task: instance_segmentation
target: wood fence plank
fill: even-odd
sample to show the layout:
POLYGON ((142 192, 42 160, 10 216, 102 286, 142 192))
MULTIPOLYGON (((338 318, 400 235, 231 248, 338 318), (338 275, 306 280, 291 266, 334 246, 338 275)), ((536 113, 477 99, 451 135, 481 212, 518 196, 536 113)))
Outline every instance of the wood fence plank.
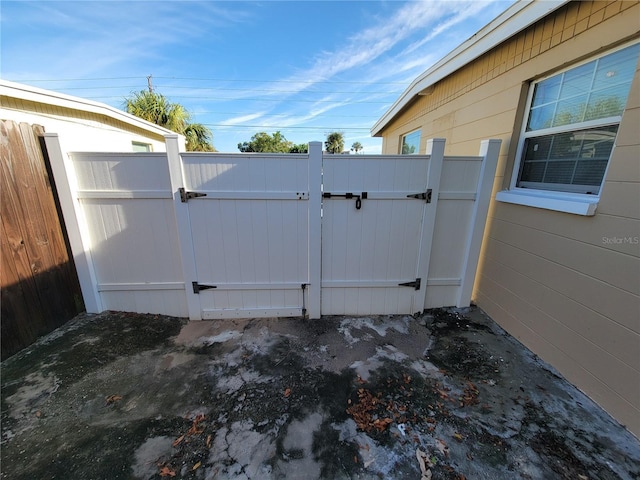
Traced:
POLYGON ((42 127, 2 120, 1 129, 1 164, 2 266, 2 359, 34 341, 37 336, 49 332, 74 316, 80 309, 78 282, 73 263, 70 258, 40 142, 38 137, 44 133, 42 127))

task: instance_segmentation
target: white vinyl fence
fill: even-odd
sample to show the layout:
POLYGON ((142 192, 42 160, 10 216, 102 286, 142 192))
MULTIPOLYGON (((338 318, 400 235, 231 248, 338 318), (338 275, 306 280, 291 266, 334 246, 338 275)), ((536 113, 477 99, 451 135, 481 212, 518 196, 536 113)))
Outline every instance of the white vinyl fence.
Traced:
POLYGON ((229 154, 179 153, 176 136, 167 136, 167 153, 72 153, 69 159, 62 158, 55 134, 45 134, 46 141, 88 312, 115 310, 185 316, 191 319, 340 315, 411 314, 433 307, 469 305, 500 144, 499 140, 482 141, 478 157, 444 157, 444 139, 429 140, 427 155, 323 155, 321 142, 311 142, 309 154, 229 154))

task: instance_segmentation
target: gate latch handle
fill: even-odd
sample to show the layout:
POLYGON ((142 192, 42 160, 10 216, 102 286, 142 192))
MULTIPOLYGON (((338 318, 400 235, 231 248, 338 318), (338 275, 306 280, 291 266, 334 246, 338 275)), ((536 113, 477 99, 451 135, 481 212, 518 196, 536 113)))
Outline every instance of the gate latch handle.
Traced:
POLYGON ((323 192, 323 198, 332 198, 336 197, 350 199, 356 198, 355 206, 357 210, 361 209, 362 205, 362 200, 368 198, 368 192, 361 192, 361 194, 355 194, 351 192, 348 192, 344 194, 333 194, 329 192, 323 192))

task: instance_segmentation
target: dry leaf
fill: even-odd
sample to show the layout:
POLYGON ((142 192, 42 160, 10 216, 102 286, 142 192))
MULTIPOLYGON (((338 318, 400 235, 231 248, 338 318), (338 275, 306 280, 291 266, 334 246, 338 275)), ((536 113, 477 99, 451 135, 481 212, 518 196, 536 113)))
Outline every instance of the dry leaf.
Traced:
POLYGON ((180 444, 183 440, 184 439, 184 435, 182 435, 176 439, 172 444, 173 447, 175 447, 180 444))
POLYGON ((286 388, 288 389, 285 389, 284 394, 285 398, 288 398, 289 397, 291 393, 291 389, 290 388, 286 388))
POLYGON ((456 432, 456 433, 453 434, 453 437, 457 440, 461 442, 464 438, 462 435, 456 432))
POLYGON ((448 447, 444 441, 440 439, 436 439, 436 446, 439 452, 445 456, 445 457, 448 456, 448 447))
POLYGON ((210 448, 211 442, 211 437, 212 439, 211 435, 208 435, 207 437, 206 444, 207 448, 210 448))
POLYGON ((110 405, 122 399, 123 397, 119 395, 117 395, 113 394, 115 395, 110 395, 107 397, 106 398, 106 404, 109 405, 110 405))
POLYGON ((164 466, 160 471, 159 473, 161 477, 167 477, 167 476, 171 477, 175 477, 177 473, 167 466, 164 466))
POLYGON ((193 466, 192 471, 193 471, 197 470, 201 465, 201 461, 199 461, 193 466))
POLYGON ((429 459, 426 453, 419 448, 416 448, 416 456, 419 462, 421 473, 421 480, 432 480, 432 474, 430 468, 433 464, 429 459))

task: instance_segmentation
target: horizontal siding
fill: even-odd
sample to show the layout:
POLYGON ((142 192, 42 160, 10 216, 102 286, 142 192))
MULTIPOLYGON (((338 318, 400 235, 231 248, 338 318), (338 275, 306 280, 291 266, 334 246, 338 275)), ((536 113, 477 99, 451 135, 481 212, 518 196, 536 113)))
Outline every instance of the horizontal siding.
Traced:
MULTIPOLYGON (((598 213, 620 216, 627 218, 640 220, 640 183, 634 182, 613 181, 607 180, 602 188, 601 197, 598 206, 598 213)), ((640 233, 636 230, 635 234, 636 236, 640 233)), ((638 156, 635 160, 638 161, 638 156)))
MULTIPOLYGON (((486 242, 484 269, 488 268, 490 261, 497 261, 514 269, 545 285, 563 295, 569 300, 574 301, 606 317, 612 322, 616 323, 630 330, 629 334, 638 335, 640 331, 638 311, 640 307, 638 296, 594 278, 569 269, 562 265, 508 244, 493 239, 486 242)), ((522 296, 526 296, 527 292, 522 292, 522 296)), ((500 277, 494 280, 500 282, 500 277)), ((552 336, 552 331, 546 333, 552 336)))
POLYGON ((564 213, 534 208, 526 209, 527 215, 523 217, 523 207, 513 204, 499 203, 499 220, 512 223, 542 231, 552 232, 569 240, 584 243, 627 255, 640 256, 640 245, 627 241, 615 241, 615 239, 623 239, 635 235, 640 229, 640 221, 619 216, 607 215, 600 213, 592 217, 587 217, 568 215, 564 213))
MULTIPOLYGON (((490 278, 541 311, 553 311, 558 325, 571 331, 573 335, 579 336, 592 343, 592 348, 608 352, 619 361, 640 372, 640 358, 638 354, 639 343, 637 338, 638 326, 638 319, 629 319, 632 328, 613 321, 597 309, 598 305, 587 306, 571 296, 576 285, 588 290, 591 282, 591 290, 602 290, 602 286, 596 281, 585 277, 573 279, 565 276, 567 287, 558 290, 552 282, 547 282, 547 276, 553 272, 544 264, 538 269, 526 270, 520 267, 527 267, 538 260, 531 256, 522 260, 520 265, 512 261, 512 254, 527 255, 513 251, 504 253, 508 246, 494 242, 486 253, 486 264, 483 273, 486 277, 490 278)), ((622 297, 627 296, 627 305, 639 299, 620 291, 622 297)), ((567 342, 569 350, 574 347, 567 342)), ((556 283, 562 283, 562 278, 556 283)))
MULTIPOLYGON (((522 321, 522 315, 519 308, 513 308, 513 303, 518 303, 518 299, 512 293, 495 283, 490 278, 482 277, 480 282, 482 289, 477 291, 477 300, 487 314, 498 321, 506 330, 547 362, 559 369, 564 377, 577 386, 599 404, 615 415, 616 419, 637 435, 640 431, 640 407, 629 402, 596 377, 586 368, 567 354, 564 348, 558 348, 545 337, 539 334, 539 329, 530 327, 522 321)), ((636 385, 640 384, 640 376, 627 378, 626 382, 636 385)))
POLYGON ((640 282, 638 282, 638 272, 640 272, 640 258, 630 255, 626 255, 589 244, 577 241, 546 231, 538 230, 518 224, 507 222, 495 217, 492 223, 491 235, 492 239, 497 239, 522 250, 553 262, 567 269, 598 279, 603 282, 636 295, 640 295, 640 282))
MULTIPOLYGON (((606 182, 640 182, 640 149, 640 145, 622 145, 618 142, 615 148, 615 161, 610 162, 609 168, 606 174, 606 182)), ((636 126, 640 126, 640 114, 637 120, 636 126)))
POLYGON ((579 365, 590 365, 589 372, 609 390, 615 392, 622 398, 636 409, 640 409, 640 391, 639 387, 640 371, 629 366, 584 337, 578 334, 556 319, 501 284, 495 284, 504 291, 501 299, 504 308, 510 311, 518 310, 517 320, 537 332, 545 330, 555 332, 552 337, 543 336, 542 341, 546 342, 563 351, 566 356, 579 365), (636 378, 635 382, 629 381, 636 378))

